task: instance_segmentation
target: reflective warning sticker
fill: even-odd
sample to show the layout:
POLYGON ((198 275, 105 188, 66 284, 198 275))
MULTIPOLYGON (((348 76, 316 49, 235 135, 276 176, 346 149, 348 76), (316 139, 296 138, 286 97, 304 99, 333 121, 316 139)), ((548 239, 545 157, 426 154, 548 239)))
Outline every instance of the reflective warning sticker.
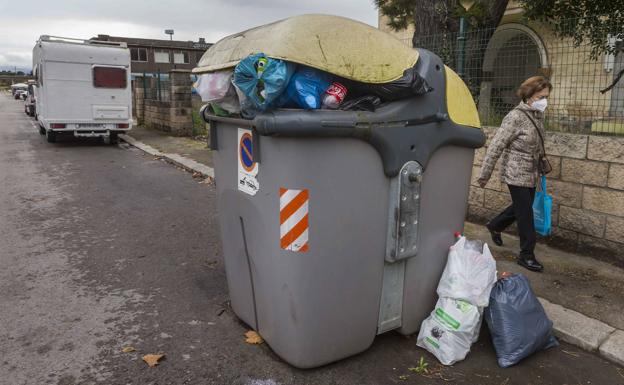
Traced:
POLYGON ((282 249, 297 252, 307 252, 309 248, 308 241, 308 235, 309 221, 308 217, 309 203, 309 193, 307 189, 300 190, 280 188, 280 245, 282 249))
POLYGON ((250 195, 255 195, 259 189, 259 184, 256 175, 258 174, 259 164, 253 160, 253 135, 251 130, 239 128, 238 133, 238 190, 246 193, 250 195))

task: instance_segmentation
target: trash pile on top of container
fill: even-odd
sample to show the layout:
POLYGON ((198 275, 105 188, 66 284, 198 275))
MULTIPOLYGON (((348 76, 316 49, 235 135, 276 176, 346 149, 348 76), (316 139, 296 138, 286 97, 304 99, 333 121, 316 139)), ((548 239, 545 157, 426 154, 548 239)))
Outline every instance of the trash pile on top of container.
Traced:
POLYGON ((380 104, 427 93, 433 90, 414 68, 418 55, 417 51, 403 45, 397 40, 387 34, 371 35, 370 27, 352 21, 349 30, 334 31, 323 27, 324 37, 311 31, 315 24, 326 22, 328 15, 307 15, 282 21, 262 28, 263 35, 271 36, 260 40, 255 38, 258 28, 220 40, 205 53, 194 72, 200 73, 195 87, 204 102, 208 103, 212 113, 218 116, 228 116, 252 119, 260 113, 279 108, 314 110, 319 109, 354 111, 374 111, 380 104), (336 39, 334 33, 351 35, 368 43, 373 42, 374 46, 362 47, 355 44, 345 47, 341 39, 336 39), (361 55, 360 51, 377 50, 383 45, 393 50, 384 57, 378 52, 374 55, 361 55), (273 35, 279 33, 284 33, 287 28, 290 41, 273 35), (217 61, 223 61, 224 52, 229 54, 226 64, 214 65, 217 61), (354 58, 366 61, 362 63, 354 62, 354 58), (297 39, 297 48, 291 43, 297 39), (234 66, 229 68, 220 68, 227 65, 234 66), (358 72, 355 68, 365 69, 358 72))
POLYGON ((277 108, 346 110, 359 110, 374 111, 381 103, 396 100, 426 93, 432 90, 425 80, 412 68, 406 69, 402 77, 392 82, 377 84, 352 81, 315 68, 269 57, 262 52, 245 57, 233 70, 226 70, 200 75, 195 86, 203 101, 208 102, 213 113, 219 116, 231 116, 239 114, 242 118, 253 119, 258 113, 277 108))

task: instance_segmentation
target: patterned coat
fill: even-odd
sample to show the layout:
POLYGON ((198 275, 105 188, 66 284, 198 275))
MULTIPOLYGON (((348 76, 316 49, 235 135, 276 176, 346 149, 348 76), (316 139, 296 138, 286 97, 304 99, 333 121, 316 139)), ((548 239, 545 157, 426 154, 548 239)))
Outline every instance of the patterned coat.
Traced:
POLYGON ((538 161, 544 154, 539 135, 534 125, 525 114, 517 109, 527 111, 535 120, 543 137, 544 133, 543 124, 543 113, 522 102, 518 106, 507 114, 503 120, 488 148, 480 173, 479 179, 489 180, 498 159, 502 154, 501 169, 501 181, 509 185, 524 187, 535 187, 538 180, 538 161))

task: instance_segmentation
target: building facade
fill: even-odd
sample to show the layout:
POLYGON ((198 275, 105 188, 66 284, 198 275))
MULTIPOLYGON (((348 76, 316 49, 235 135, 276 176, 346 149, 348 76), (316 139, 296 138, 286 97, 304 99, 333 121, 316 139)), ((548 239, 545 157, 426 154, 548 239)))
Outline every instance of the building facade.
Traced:
POLYGON ((125 42, 130 50, 131 58, 131 70, 132 76, 143 76, 143 74, 150 76, 158 73, 165 74, 174 69, 190 70, 196 66, 203 54, 212 44, 206 42, 204 38, 199 38, 198 42, 190 41, 148 39, 113 36, 101 34, 91 39, 105 41, 125 42))

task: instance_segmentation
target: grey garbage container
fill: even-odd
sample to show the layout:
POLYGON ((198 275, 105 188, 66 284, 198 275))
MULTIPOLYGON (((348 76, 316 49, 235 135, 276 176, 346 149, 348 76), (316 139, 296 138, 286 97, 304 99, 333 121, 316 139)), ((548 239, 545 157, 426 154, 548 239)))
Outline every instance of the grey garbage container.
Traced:
POLYGON ((432 53, 420 49, 417 70, 435 90, 430 93, 383 105, 374 112, 278 110, 258 115, 253 121, 212 116, 204 109, 201 114, 210 125, 223 253, 232 308, 238 317, 260 333, 273 350, 288 363, 301 368, 315 367, 359 353, 368 348, 377 334, 395 329, 404 334, 416 332, 436 301, 435 291, 455 232, 463 229, 474 150, 484 144, 486 138, 480 130, 475 106, 464 83, 432 53))

